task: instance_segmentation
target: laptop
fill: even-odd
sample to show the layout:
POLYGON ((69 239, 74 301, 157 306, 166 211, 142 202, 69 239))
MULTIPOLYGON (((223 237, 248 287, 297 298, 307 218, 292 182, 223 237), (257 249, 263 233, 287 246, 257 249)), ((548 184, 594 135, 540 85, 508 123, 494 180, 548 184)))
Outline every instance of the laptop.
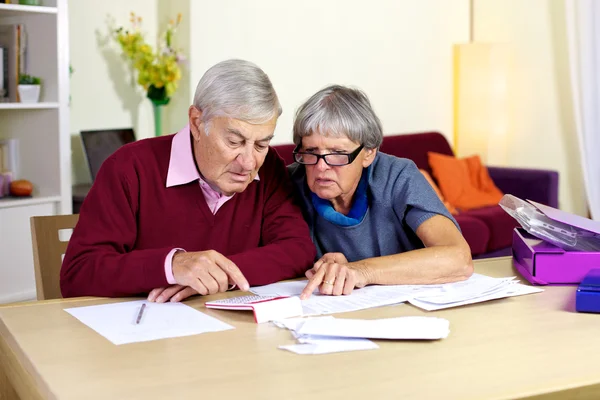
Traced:
POLYGON ((91 176, 93 182, 103 162, 119 148, 124 145, 136 141, 133 129, 128 128, 122 129, 94 130, 80 131, 84 153, 87 160, 91 176))

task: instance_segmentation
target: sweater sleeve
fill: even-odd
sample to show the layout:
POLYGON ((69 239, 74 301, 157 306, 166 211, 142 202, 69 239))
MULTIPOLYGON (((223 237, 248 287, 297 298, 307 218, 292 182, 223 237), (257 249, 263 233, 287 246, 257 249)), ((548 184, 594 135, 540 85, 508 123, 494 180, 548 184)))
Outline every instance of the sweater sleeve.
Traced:
POLYGON ((302 276, 307 269, 312 267, 316 253, 315 247, 310 238, 308 227, 297 204, 294 202, 292 185, 283 161, 271 149, 263 167, 264 174, 261 178, 261 183, 265 182, 265 201, 262 218, 261 243, 259 247, 229 257, 239 268, 252 286, 267 284, 286 279, 302 276))
POLYGON ((64 297, 87 296, 98 296, 117 297, 146 293, 155 288, 167 285, 164 267, 165 258, 172 248, 163 248, 143 250, 134 250, 137 236, 137 219, 139 192, 139 180, 132 159, 118 151, 103 163, 94 183, 82 206, 78 223, 70 239, 60 273, 61 292, 64 297))

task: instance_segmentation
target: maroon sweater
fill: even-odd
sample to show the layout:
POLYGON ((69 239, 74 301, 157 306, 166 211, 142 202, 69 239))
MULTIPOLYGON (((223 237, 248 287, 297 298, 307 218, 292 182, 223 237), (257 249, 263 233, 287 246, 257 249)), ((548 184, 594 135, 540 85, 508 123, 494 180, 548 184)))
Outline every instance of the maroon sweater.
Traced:
POLYGON ((198 182, 166 188, 166 181, 173 135, 139 141, 122 147, 104 162, 89 193, 81 207, 79 221, 68 244, 60 275, 61 290, 64 297, 85 296, 106 296, 113 297, 144 294, 155 288, 167 285, 164 268, 165 256, 174 248, 179 247, 189 252, 213 249, 231 259, 240 269, 251 285, 262 285, 302 275, 313 263, 316 252, 300 210, 293 202, 292 189, 284 163, 274 150, 270 148, 263 165, 259 171, 260 180, 251 182, 244 192, 236 194, 213 215, 209 209, 198 182))

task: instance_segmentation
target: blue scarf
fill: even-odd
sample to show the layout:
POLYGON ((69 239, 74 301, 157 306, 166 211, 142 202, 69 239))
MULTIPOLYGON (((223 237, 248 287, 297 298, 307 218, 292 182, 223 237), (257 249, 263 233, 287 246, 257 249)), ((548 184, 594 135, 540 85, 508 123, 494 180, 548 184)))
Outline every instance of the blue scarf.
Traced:
POLYGON ((319 198, 316 194, 311 192, 311 197, 312 203, 318 214, 328 221, 339 226, 345 226, 343 227, 358 225, 363 219, 366 214, 368 206, 367 192, 368 182, 368 173, 370 166, 368 168, 363 170, 360 181, 356 190, 354 198, 354 202, 348 215, 345 215, 336 211, 333 207, 330 201, 319 198))

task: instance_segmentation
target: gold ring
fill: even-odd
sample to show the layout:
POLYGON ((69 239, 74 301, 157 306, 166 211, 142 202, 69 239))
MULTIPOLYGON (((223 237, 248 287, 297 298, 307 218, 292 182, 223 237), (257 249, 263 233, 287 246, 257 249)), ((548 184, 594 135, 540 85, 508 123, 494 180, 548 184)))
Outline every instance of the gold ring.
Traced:
POLYGON ((325 280, 322 282, 325 284, 333 285, 335 283, 330 281, 325 280))

